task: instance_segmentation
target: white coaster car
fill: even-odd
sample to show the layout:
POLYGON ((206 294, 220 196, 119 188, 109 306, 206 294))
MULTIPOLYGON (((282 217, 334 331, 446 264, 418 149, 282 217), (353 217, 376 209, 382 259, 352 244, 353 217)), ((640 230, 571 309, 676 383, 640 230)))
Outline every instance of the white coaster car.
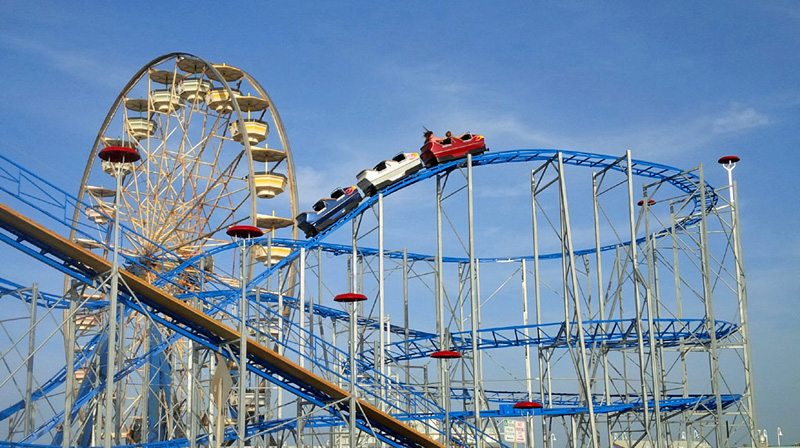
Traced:
POLYGON ((400 153, 389 160, 385 160, 376 165, 373 169, 362 170, 357 176, 357 186, 368 196, 373 196, 376 192, 413 174, 422 169, 422 164, 418 153, 400 153))

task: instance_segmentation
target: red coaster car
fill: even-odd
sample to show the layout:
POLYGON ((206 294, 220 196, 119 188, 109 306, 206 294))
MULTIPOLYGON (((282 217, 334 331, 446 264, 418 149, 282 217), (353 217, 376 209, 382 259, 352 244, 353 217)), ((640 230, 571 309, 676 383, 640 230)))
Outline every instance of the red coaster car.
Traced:
POLYGON ((448 131, 448 136, 444 138, 436 138, 431 131, 427 131, 424 135, 427 140, 420 150, 420 157, 426 167, 431 167, 449 161, 466 157, 468 154, 477 155, 487 151, 483 136, 469 133, 464 134, 460 136, 452 136, 448 131))

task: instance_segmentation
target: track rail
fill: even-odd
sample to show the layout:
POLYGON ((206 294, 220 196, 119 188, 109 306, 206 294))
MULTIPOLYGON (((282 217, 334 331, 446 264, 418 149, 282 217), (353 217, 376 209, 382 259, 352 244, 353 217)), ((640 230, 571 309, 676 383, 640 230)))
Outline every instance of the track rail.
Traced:
MULTIPOLYGON (((618 163, 620 158, 594 153, 553 149, 519 149, 497 152, 487 152, 472 158, 472 162, 475 167, 516 163, 543 162, 550 160, 560 152, 563 156, 563 163, 567 165, 623 172, 626 168, 618 163)), ((707 184, 705 202, 697 192, 701 180, 694 173, 666 165, 633 159, 630 168, 633 175, 667 183, 687 194, 691 195, 692 210, 690 216, 701 209, 703 201, 707 211, 715 207, 718 199, 714 189, 707 184)), ((383 196, 388 196, 406 187, 422 181, 454 170, 467 163, 463 158, 421 170, 382 190, 383 196)), ((337 229, 358 216, 377 202, 379 195, 363 198, 358 206, 315 236, 300 244, 303 248, 309 249, 324 245, 323 240, 337 229)), ((287 258, 265 270, 250 281, 251 286, 259 284, 290 261, 292 257, 287 258)), ((597 250, 593 247, 574 251, 576 255, 592 254, 597 250)), ((522 259, 531 257, 499 258, 480 259, 479 261, 490 261, 522 259)), ((629 242, 601 246, 600 251, 610 250, 629 242)), ((561 254, 543 254, 540 258, 560 258, 561 254)), ((453 258, 448 261, 458 262, 464 259, 453 258)), ((688 225, 692 222, 683 222, 682 225, 688 225)))

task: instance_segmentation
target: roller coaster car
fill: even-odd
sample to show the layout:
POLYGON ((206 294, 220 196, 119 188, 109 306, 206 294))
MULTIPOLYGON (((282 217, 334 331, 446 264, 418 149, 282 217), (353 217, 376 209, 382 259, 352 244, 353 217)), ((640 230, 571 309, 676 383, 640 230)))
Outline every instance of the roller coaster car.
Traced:
POLYGON ((325 198, 321 199, 314 204, 313 211, 302 212, 296 219, 298 227, 305 233, 306 238, 313 237, 328 227, 350 211, 357 207, 362 198, 361 194, 355 186, 345 188, 338 188, 333 191, 330 198, 325 198))
POLYGON ((430 134, 427 138, 425 143, 420 150, 420 156, 425 166, 430 167, 449 161, 465 157, 469 154, 476 155, 483 153, 487 150, 483 136, 469 133, 458 136, 452 136, 444 138, 438 138, 430 134))
POLYGON ((420 158, 418 153, 399 153, 391 159, 382 161, 372 169, 363 170, 356 176, 357 180, 357 186, 368 196, 373 196, 378 191, 422 169, 420 158))

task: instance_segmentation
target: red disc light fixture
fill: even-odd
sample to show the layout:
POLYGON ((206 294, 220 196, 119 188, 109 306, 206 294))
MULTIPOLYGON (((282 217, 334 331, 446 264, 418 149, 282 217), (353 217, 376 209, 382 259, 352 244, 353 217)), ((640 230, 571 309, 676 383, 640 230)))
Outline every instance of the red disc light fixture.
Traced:
POLYGON ((542 403, 533 401, 521 401, 523 402, 518 402, 513 405, 514 410, 515 409, 520 409, 524 410, 529 409, 538 409, 543 408, 543 407, 542 403))
POLYGON ((121 146, 110 146, 101 150, 98 154, 98 156, 101 160, 113 163, 131 163, 139 161, 141 158, 140 154, 135 149, 121 146))
POLYGON ((233 238, 248 239, 255 238, 263 236, 264 232, 260 229, 256 227, 252 226, 242 225, 236 225, 228 228, 226 232, 228 236, 235 237, 233 238))
POLYGON ((724 156, 719 159, 718 158, 718 163, 723 165, 730 164, 734 164, 740 161, 739 157, 734 155, 730 155, 728 156, 724 156))
POLYGON ((430 357, 436 359, 453 359, 462 358, 461 354, 455 351, 446 350, 442 350, 431 353, 430 357))
POLYGON ((341 303, 350 303, 364 301, 368 298, 364 294, 351 293, 344 293, 335 296, 334 301, 341 303))

